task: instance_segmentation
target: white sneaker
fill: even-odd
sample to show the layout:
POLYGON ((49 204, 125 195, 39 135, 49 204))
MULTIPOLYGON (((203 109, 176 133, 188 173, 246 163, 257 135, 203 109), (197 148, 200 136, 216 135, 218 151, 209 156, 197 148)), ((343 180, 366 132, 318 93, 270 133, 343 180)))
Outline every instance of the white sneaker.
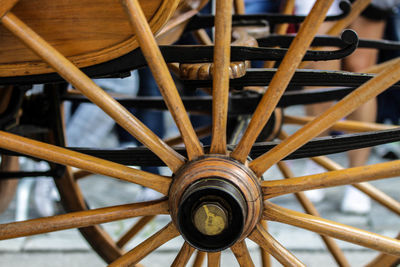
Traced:
MULTIPOLYGON (((313 161, 309 159, 306 163, 305 167, 303 170, 302 176, 311 175, 321 173, 325 171, 324 169, 313 161)), ((316 190, 312 190, 306 191, 304 192, 311 202, 316 203, 317 203, 321 202, 324 198, 325 197, 325 193, 324 189, 314 189, 316 190)))
POLYGON ((346 186, 346 190, 341 205, 341 211, 345 213, 350 213, 362 215, 367 214, 370 212, 371 206, 371 201, 369 197, 365 194, 357 189, 351 186, 346 186))

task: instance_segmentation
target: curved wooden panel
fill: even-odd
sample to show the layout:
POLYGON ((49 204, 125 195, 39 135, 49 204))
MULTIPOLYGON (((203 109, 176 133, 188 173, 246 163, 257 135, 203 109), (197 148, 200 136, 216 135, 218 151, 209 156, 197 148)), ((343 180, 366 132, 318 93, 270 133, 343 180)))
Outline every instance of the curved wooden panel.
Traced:
MULTIPOLYGON (((55 1, 47 0, 21 0, 12 10, 16 15, 75 64, 80 67, 88 66, 107 61, 127 53, 137 47, 136 39, 131 29, 127 15, 121 5, 119 0, 59 0, 55 1)), ((0 24, 0 76, 17 76, 53 72, 53 69, 43 62, 0 24)), ((167 21, 177 8, 180 0, 139 0, 153 32, 157 32, 167 21)))

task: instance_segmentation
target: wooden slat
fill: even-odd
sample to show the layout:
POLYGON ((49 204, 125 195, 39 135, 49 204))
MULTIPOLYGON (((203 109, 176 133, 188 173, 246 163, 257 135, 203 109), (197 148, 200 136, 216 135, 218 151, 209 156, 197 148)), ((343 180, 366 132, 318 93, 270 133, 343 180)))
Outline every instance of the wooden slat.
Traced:
MULTIPOLYGON (((209 136, 211 133, 211 126, 203 126, 205 127, 201 127, 195 130, 196 134, 197 135, 199 139, 209 136)), ((181 136, 180 135, 175 137, 169 138, 164 140, 166 144, 167 144, 171 146, 179 145, 183 143, 183 140, 181 136)))
POLYGON ((10 10, 20 1, 18 0, 1 0, 0 3, 0 19, 10 10))
MULTIPOLYGON (((266 250, 261 247, 260 246, 261 259, 262 267, 271 267, 271 259, 270 255, 266 250)), ((263 220, 261 220, 261 225, 267 232, 268 230, 268 225, 267 221, 263 220)))
POLYGON ((1 20, 2 24, 51 66, 66 80, 79 90, 94 103, 115 120, 120 125, 157 155, 175 172, 183 163, 185 159, 178 153, 168 146, 149 129, 132 115, 132 114, 98 86, 80 70, 56 50, 12 13, 8 12, 1 20))
POLYGON ((294 178, 286 180, 264 181, 261 184, 264 196, 264 198, 270 198, 280 195, 299 192, 309 190, 350 184, 382 179, 392 177, 400 176, 400 160, 387 162, 339 170, 322 173, 294 178))
POLYGON ((295 133, 283 141, 278 145, 266 153, 256 159, 249 164, 249 166, 256 174, 260 176, 268 169, 272 166, 319 134, 333 125, 337 121, 346 116, 368 101, 373 98, 398 81, 400 77, 400 59, 398 59, 396 64, 393 67, 386 69, 370 80, 365 83, 336 104, 327 110, 311 122, 307 124, 295 133))
POLYGON ((239 242, 238 242, 234 245, 231 248, 231 249, 235 256, 238 262, 241 267, 254 267, 254 264, 252 260, 246 244, 244 240, 243 240, 239 242))
POLYGON ((5 132, 0 131, 0 147, 9 150, 14 151, 52 162, 68 166, 74 167, 91 172, 115 178, 134 183, 151 188, 167 196, 171 179, 162 176, 149 173, 109 161, 101 159, 64 148, 37 141, 5 132))
POLYGON ((24 221, 5 224, 0 225, 0 240, 1 240, 39 234, 74 228, 80 228, 118 220, 141 216, 163 214, 168 214, 168 201, 164 200, 157 200, 157 201, 129 204, 83 211, 73 212, 65 214, 24 221))
POLYGON ((137 0, 121 0, 122 3, 126 10, 133 29, 136 35, 142 51, 148 63, 149 67, 153 74, 155 80, 159 87, 160 91, 163 96, 167 106, 183 138, 188 155, 189 160, 194 159, 204 154, 203 149, 196 135, 180 96, 170 73, 148 23, 139 3, 137 0))
POLYGON ((338 35, 356 19, 366 7, 370 4, 371 0, 356 0, 352 5, 351 12, 344 18, 338 21, 327 31, 327 35, 338 35))
MULTIPOLYGON (((356 132, 354 133, 361 132, 373 131, 388 130, 397 128, 400 126, 366 122, 357 121, 351 120, 342 120, 334 123, 329 129, 337 131, 356 132)), ((283 124, 293 124, 304 125, 310 122, 315 119, 315 117, 307 116, 300 116, 284 115, 283 124)))
MULTIPOLYGON (((377 256, 369 263, 364 267, 374 267, 378 266, 383 267, 392 267, 396 265, 394 264, 400 264, 400 257, 395 256, 386 254, 384 253, 382 253, 377 256)), ((400 232, 396 238, 396 239, 400 239, 400 232)))
POLYGON ((277 71, 270 83, 267 91, 264 95, 259 103, 247 129, 239 143, 231 154, 231 156, 241 162, 245 162, 250 151, 259 134, 270 117, 296 70, 313 39, 319 26, 323 21, 326 14, 333 1, 334 0, 318 0, 314 6, 311 12, 302 25, 297 35, 294 39, 277 71))
POLYGON ((221 261, 221 252, 219 252, 209 253, 211 252, 207 253, 208 265, 208 267, 220 267, 221 261))
POLYGON ((172 267, 182 267, 186 266, 186 265, 189 260, 195 249, 192 247, 186 242, 185 241, 174 261, 171 266, 172 267))
POLYGON ((110 264, 109 267, 124 267, 133 266, 150 253, 156 249, 160 246, 179 235, 179 233, 175 227, 173 223, 169 223, 163 228, 130 251, 110 264))
MULTIPOLYGON (((361 183, 351 184, 353 186, 367 195, 382 205, 400 216, 400 202, 393 198, 389 196, 380 190, 368 183, 361 183)), ((327 157, 321 156, 319 157, 313 157, 312 160, 321 166, 328 170, 333 171, 338 170, 342 170, 345 168, 340 165, 327 157)))
POLYGON ((120 248, 124 247, 132 238, 150 222, 156 216, 144 216, 138 220, 120 239, 116 242, 116 245, 120 248))
POLYGON ((318 217, 283 208, 281 207, 266 201, 264 204, 263 218, 268 220, 275 221, 306 229, 317 233, 329 236, 376 250, 384 252, 391 255, 400 256, 400 241, 395 239, 373 233, 335 222, 318 217))
MULTIPOLYGON (((350 265, 343 253, 337 244, 332 238, 322 235, 320 236, 330 252, 339 266, 345 267, 350 265)), ((297 200, 301 205, 307 214, 320 217, 319 213, 313 204, 308 198, 304 192, 299 192, 294 194, 297 200)), ((286 179, 290 179, 294 178, 294 175, 290 169, 285 162, 279 162, 278 167, 286 179)))
POLYGON ((227 154, 227 147, 226 132, 228 108, 229 86, 230 47, 231 40, 232 22, 231 18, 232 12, 232 0, 217 0, 216 3, 215 28, 215 37, 213 75, 213 96, 212 119, 212 137, 210 153, 217 154, 227 154))
POLYGON ((290 252, 284 247, 267 232, 261 225, 257 225, 253 232, 249 237, 252 240, 267 251, 277 260, 284 266, 306 266, 301 262, 290 252))
POLYGON ((197 251, 197 253, 194 261, 192 267, 202 267, 206 254, 206 252, 201 251, 197 251))

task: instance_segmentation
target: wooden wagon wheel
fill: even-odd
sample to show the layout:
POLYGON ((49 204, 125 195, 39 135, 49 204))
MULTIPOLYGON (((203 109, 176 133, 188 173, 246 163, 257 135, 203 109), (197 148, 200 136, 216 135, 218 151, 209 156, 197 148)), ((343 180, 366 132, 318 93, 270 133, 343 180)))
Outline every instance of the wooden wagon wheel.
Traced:
POLYGON ((286 138, 272 150, 253 160, 248 158, 249 152, 257 137, 272 113, 324 18, 333 0, 318 1, 300 29, 262 99, 243 137, 233 151, 228 151, 226 137, 227 103, 229 92, 228 70, 230 61, 231 1, 217 1, 215 53, 213 87, 213 123, 211 148, 209 154, 204 152, 192 126, 139 4, 136 0, 124 0, 123 3, 144 54, 155 76, 168 107, 180 131, 187 150, 187 160, 157 137, 120 105, 98 87, 72 64, 12 13, 0 9, 1 23, 34 51, 66 79, 163 160, 174 173, 173 178, 155 175, 59 147, 0 131, 0 147, 65 165, 123 180, 154 189, 167 197, 159 200, 81 211, 56 216, 0 225, 0 240, 72 228, 81 228, 132 217, 170 214, 172 219, 169 224, 139 245, 114 261, 110 266, 133 266, 154 250, 171 239, 180 235, 186 240, 172 265, 177 266, 185 265, 195 249, 207 252, 209 266, 220 266, 220 250, 231 248, 241 266, 254 266, 244 241, 247 237, 253 240, 285 266, 305 266, 296 257, 274 239, 262 225, 261 219, 285 223, 380 251, 391 256, 381 256, 386 263, 393 264, 400 255, 400 241, 313 216, 283 208, 269 202, 272 197, 307 190, 362 182, 400 175, 399 161, 395 161, 362 167, 331 171, 326 173, 277 181, 259 181, 262 174, 272 166, 371 98, 375 96, 397 81, 400 74, 400 59, 389 68, 385 68, 377 75, 324 113, 307 124, 296 133, 286 138))

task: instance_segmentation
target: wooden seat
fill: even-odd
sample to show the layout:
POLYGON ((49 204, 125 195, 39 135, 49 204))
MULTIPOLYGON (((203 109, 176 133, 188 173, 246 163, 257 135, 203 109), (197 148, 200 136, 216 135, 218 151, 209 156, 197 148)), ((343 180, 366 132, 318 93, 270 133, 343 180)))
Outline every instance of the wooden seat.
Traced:
MULTIPOLYGON (((138 47, 137 41, 129 23, 128 18, 119 1, 101 0, 60 0, 56 1, 48 0, 20 0, 12 10, 19 18, 59 51, 79 67, 85 67, 105 62, 125 54, 138 47)), ((55 71, 45 63, 19 40, 0 24, 0 77, 16 76, 47 73, 55 71)), ((172 17, 171 23, 182 25, 182 20, 177 23, 177 18, 186 15, 185 20, 189 19, 188 12, 193 16, 207 1, 201 0, 186 1, 182 0, 139 0, 153 32, 159 32, 172 17)), ((165 38, 169 33, 173 35, 172 26, 168 32, 163 31, 163 42, 176 40, 172 37, 165 38)), ((180 35, 179 31, 174 35, 180 35)))

